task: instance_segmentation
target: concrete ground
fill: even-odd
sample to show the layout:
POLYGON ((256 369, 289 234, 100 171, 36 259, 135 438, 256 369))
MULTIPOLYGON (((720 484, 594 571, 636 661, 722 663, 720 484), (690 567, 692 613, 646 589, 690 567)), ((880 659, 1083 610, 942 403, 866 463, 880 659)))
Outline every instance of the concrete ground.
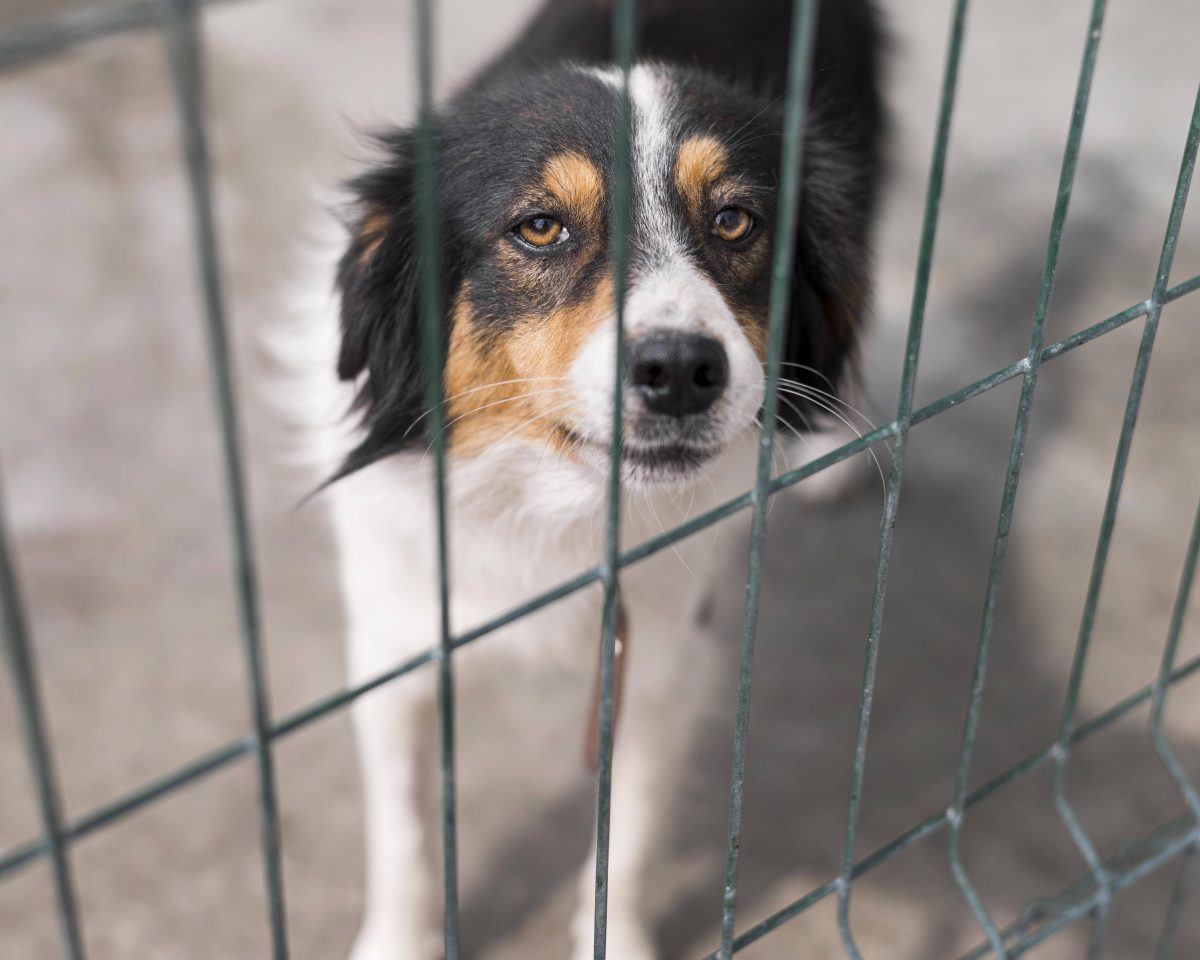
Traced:
MULTIPOLYGON (((66 809, 73 818, 247 731, 246 701, 176 127, 160 37, 147 31, 112 38, 0 76, 0 301, 0 462, 66 809)), ((274 711, 281 715, 341 686, 341 628, 327 534, 280 457, 281 443, 255 390, 264 366, 254 335, 279 310, 319 185, 332 184, 362 156, 360 128, 410 116, 413 89, 406 5, 388 0, 247 0, 214 6, 205 19, 217 206, 246 427, 274 711)), ((922 361, 920 403, 1024 356, 1087 13, 1086 0, 979 2, 971 15, 922 361)), ((828 879, 837 869, 881 503, 877 485, 821 512, 782 502, 773 514, 750 743, 739 920, 747 925, 828 879)), ((948 804, 1017 394, 1014 381, 914 429, 889 587, 858 850, 861 856, 948 804)), ((1044 368, 1002 588, 973 782, 978 783, 1053 740, 1141 323, 1137 322, 1044 368)), ((541 718, 580 709, 579 686, 547 676, 533 692, 472 686, 460 694, 464 956, 499 960, 564 957, 572 874, 588 843, 590 780, 578 764, 579 731, 541 718)), ((1200 9, 1192 0, 1111 0, 1048 334, 1058 339, 1148 296, 1197 80, 1200 9)), ((72 853, 90 958, 238 959, 268 956, 251 765, 245 760, 80 842, 72 853)), ((1093 716, 1153 677, 1200 487, 1200 294, 1166 308, 1133 451, 1081 701, 1081 717, 1093 716)), ((290 932, 296 960, 345 956, 362 898, 358 787, 347 718, 339 714, 284 739, 278 750, 290 932)), ((866 361, 874 419, 893 411, 950 0, 892 1, 894 162, 879 241, 877 331, 866 361)), ((668 798, 676 824, 650 880, 662 957, 695 958, 713 947, 718 926, 744 540, 730 534, 728 575, 715 600, 729 677, 697 735, 690 777, 668 798)), ((1056 814, 1044 769, 971 810, 964 829, 964 859, 990 910, 1001 921, 1084 872, 1056 814)), ((851 921, 865 957, 917 960, 954 956, 980 939, 947 868, 945 836, 937 832, 855 884, 851 921)), ((1067 787, 1085 825, 1105 855, 1181 812, 1182 801, 1153 754, 1142 708, 1074 752, 1067 787)), ((0 879, 0 958, 34 960, 58 956, 49 872, 41 862, 0 879)), ((462 78, 522 20, 532 3, 441 2, 439 64, 445 87, 462 78)), ((38 825, 9 686, 0 683, 0 850, 34 837, 38 825)), ((1170 865, 1117 898, 1107 958, 1148 958, 1175 871, 1170 865)), ((842 957, 829 900, 744 953, 750 958, 842 957)), ((1186 764, 1200 775, 1200 700, 1193 682, 1172 694, 1168 724, 1186 764)), ((1186 221, 1174 278, 1200 274, 1200 215, 1186 221)), ((1078 923, 1033 955, 1079 957, 1087 931, 1078 923)), ((1179 957, 1200 955, 1200 914, 1194 897, 1179 957)), ((17 22, 59 4, 7 3, 0 21, 17 22)), ((1200 628, 1194 601, 1180 657, 1198 653, 1200 628)))

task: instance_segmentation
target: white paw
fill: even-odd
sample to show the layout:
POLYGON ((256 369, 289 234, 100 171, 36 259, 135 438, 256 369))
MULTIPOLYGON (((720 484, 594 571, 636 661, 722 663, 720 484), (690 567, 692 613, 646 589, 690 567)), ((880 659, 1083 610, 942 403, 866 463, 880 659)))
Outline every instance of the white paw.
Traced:
POLYGON ((379 938, 371 936, 363 929, 356 938, 355 943, 349 955, 349 960, 384 960, 387 956, 387 948, 385 944, 381 943, 379 938))
POLYGON ((401 934, 394 931, 385 931, 367 924, 360 930, 348 960, 434 960, 442 956, 440 939, 434 934, 420 935, 401 934))
POLYGON ((607 941, 607 956, 617 960, 622 957, 631 960, 657 960, 657 956, 647 931, 642 926, 633 929, 623 928, 610 929, 607 941))
MULTIPOLYGON (((872 477, 877 477, 876 464, 869 453, 858 453, 823 469, 789 488, 790 494, 809 504, 823 505, 839 501, 861 490, 872 477)), ((799 436, 779 436, 778 441, 790 470, 810 463, 857 439, 857 435, 841 424, 799 436)))

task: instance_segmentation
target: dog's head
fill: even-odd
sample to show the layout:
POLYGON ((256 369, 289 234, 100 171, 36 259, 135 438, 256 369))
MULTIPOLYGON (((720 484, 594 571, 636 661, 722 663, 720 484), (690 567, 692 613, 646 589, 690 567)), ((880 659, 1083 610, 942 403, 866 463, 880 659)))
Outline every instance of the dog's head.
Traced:
MULTIPOLYGON (((603 470, 607 467, 614 380, 615 310, 610 238, 613 179, 613 133, 621 78, 616 71, 565 66, 539 75, 517 77, 455 99, 438 117, 435 147, 441 270, 446 325, 444 378, 451 452, 469 458, 508 440, 603 470)), ((759 429, 781 143, 782 106, 695 72, 643 64, 632 71, 632 173, 624 354, 624 476, 631 483, 685 480, 740 435, 759 429)), ((352 237, 337 274, 342 298, 340 377, 355 383, 365 434, 342 468, 344 473, 429 439, 424 420, 414 143, 411 133, 401 131, 385 136, 386 162, 351 183, 355 198, 352 237)), ((872 179, 831 131, 816 120, 809 125, 783 376, 817 389, 833 389, 855 344, 866 300, 866 232, 872 179)), ((807 408, 802 402, 781 406, 800 428, 807 408)))

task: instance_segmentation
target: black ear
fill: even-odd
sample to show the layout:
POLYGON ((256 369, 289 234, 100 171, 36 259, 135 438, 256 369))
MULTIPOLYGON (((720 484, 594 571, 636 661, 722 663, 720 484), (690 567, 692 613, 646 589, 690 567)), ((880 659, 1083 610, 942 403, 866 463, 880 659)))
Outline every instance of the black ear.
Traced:
POLYGON ((341 341, 337 364, 338 378, 357 384, 354 407, 366 434, 332 479, 338 479, 377 460, 421 442, 426 368, 423 357, 418 288, 418 259, 412 139, 407 131, 396 131, 377 138, 385 153, 384 162, 347 184, 354 198, 349 225, 351 240, 339 264, 336 281, 341 300, 341 341))
MULTIPOLYGON (((799 228, 793 267, 792 299, 781 375, 836 397, 848 371, 853 365, 870 305, 870 271, 869 226, 874 200, 874 171, 863 167, 862 159, 816 130, 808 132, 799 228)), ((799 430, 806 430, 829 398, 817 398, 818 403, 798 403, 799 411, 782 404, 779 413, 786 423, 799 430)))

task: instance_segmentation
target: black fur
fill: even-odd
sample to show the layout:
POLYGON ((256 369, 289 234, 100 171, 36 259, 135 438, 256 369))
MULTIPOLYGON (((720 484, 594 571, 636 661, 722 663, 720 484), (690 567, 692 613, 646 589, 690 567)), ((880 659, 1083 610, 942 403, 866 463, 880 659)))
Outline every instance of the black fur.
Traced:
MULTIPOLYGON (((609 171, 614 110, 612 91, 595 78, 556 66, 563 63, 604 63, 611 48, 611 0, 548 0, 523 35, 438 113, 436 143, 441 229, 440 269, 444 303, 450 304, 463 282, 470 283, 476 322, 497 331, 530 306, 525 290, 514 290, 491 250, 513 223, 512 199, 520 184, 535 178, 549 153, 574 148, 609 171)), ((868 297, 868 237, 878 179, 883 113, 878 88, 881 37, 871 0, 824 0, 819 19, 792 302, 785 360, 801 366, 784 367, 783 375, 827 389, 851 358, 868 297)), ((357 405, 367 436, 347 459, 338 477, 422 440, 423 368, 419 317, 412 136, 399 130, 381 137, 384 161, 349 184, 355 203, 355 238, 340 263, 337 280, 342 298, 342 338, 337 375, 358 384, 357 405), (365 229, 373 217, 387 225, 381 237, 365 229)), ((736 168, 755 186, 765 208, 762 228, 770 231, 777 179, 791 0, 644 0, 638 56, 678 67, 682 131, 713 132, 731 144, 736 168)), ((737 285, 727 283, 719 252, 708 251, 698 231, 695 255, 736 305, 765 314, 770 270, 737 285)), ((545 285, 544 302, 531 305, 547 311, 584 297, 609 267, 605 255, 545 285)), ((653 240, 635 233, 630 236, 632 267, 653 254, 653 240)), ((788 410, 784 418, 800 421, 803 415, 788 410)), ((548 258, 545 270, 563 270, 548 258)))

